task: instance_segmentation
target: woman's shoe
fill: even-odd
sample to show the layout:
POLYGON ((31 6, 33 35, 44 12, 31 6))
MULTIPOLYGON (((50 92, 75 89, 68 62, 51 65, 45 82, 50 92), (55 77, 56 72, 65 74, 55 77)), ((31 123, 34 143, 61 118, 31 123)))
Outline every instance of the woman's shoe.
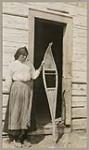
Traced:
POLYGON ((14 143, 13 141, 15 147, 19 147, 20 149, 22 146, 23 145, 19 142, 16 142, 14 139, 14 143))
POLYGON ((8 144, 13 142, 13 140, 9 139, 8 140, 7 138, 6 143, 8 143, 8 144))
POLYGON ((31 143, 26 140, 23 142, 23 143, 25 147, 31 147, 33 145, 31 143))

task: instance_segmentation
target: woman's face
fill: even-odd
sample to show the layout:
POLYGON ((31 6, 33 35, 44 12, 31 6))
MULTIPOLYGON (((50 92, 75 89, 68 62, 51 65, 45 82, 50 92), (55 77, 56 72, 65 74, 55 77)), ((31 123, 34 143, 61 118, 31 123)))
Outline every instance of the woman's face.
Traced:
POLYGON ((19 59, 21 62, 25 62, 26 58, 27 58, 27 54, 23 54, 25 55, 21 54, 19 57, 19 59))

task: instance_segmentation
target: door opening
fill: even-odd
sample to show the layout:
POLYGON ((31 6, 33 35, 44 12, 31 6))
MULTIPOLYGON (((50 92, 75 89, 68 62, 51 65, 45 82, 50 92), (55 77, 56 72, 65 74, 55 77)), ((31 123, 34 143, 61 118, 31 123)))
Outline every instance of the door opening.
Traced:
MULTIPOLYGON (((57 68, 58 72, 58 88, 57 101, 56 114, 56 118, 57 118, 61 117, 62 111, 62 75, 63 57, 63 31, 65 24, 51 21, 46 20, 37 18, 35 18, 35 30, 34 35, 35 33, 34 46, 34 64, 35 68, 38 68, 40 65, 42 60, 43 60, 46 49, 49 43, 49 42, 53 42, 52 49, 52 51, 57 68)), ((33 100, 32 114, 36 114, 31 116, 33 116, 33 118, 32 120, 34 120, 34 115, 36 119, 36 122, 37 126, 42 127, 50 122, 51 122, 51 117, 48 102, 45 91, 43 83, 42 75, 41 73, 37 80, 34 81, 33 94, 33 100)), ((35 122, 33 121, 33 127, 35 122)))

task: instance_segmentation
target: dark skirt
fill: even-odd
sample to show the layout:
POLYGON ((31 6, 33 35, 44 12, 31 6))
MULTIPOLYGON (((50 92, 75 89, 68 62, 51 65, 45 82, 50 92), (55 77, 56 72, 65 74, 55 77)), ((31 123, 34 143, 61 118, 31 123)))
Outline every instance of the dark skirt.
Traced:
POLYGON ((31 108, 32 102, 30 101, 31 99, 31 94, 32 88, 30 83, 29 82, 25 82, 15 81, 14 83, 13 81, 11 88, 9 97, 8 102, 6 114, 5 119, 4 127, 3 131, 6 132, 10 131, 11 130, 21 130, 25 129, 24 130, 28 129, 29 126, 30 128, 31 122, 31 108))

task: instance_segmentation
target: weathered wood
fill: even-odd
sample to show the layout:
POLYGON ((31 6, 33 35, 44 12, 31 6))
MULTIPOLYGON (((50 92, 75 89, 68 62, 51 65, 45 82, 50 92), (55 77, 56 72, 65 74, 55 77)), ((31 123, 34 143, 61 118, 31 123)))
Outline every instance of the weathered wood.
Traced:
POLYGON ((5 121, 5 116, 6 112, 3 112, 2 116, 3 126, 5 121))
POLYGON ((68 2, 67 4, 75 6, 78 6, 79 2, 68 2))
POLYGON ((17 48, 16 49, 17 45, 15 47, 15 43, 13 46, 5 46, 6 44, 4 40, 3 45, 4 43, 3 48, 3 56, 7 54, 11 54, 15 53, 15 52, 17 48))
POLYGON ((2 93, 3 92, 5 91, 5 82, 3 81, 2 93))
MULTIPOLYGON (((76 97, 78 96, 73 96, 72 99, 72 107, 82 107, 80 106, 84 107, 87 106, 87 97, 81 97, 83 96, 76 97)), ((8 93, 7 95, 3 94, 3 105, 4 107, 7 106, 8 98, 8 93)))
POLYGON ((68 26, 68 23, 67 26, 63 39, 63 43, 64 47, 63 52, 63 84, 62 88, 63 92, 65 89, 65 96, 64 94, 65 100, 66 113, 65 118, 66 116, 65 123, 68 125, 72 124, 71 123, 71 98, 72 100, 71 93, 71 86, 72 82, 71 84, 72 76, 72 50, 71 52, 72 46, 72 40, 71 42, 72 36, 72 19, 71 21, 68 26))
POLYGON ((83 107, 87 107, 87 101, 73 101, 72 99, 72 108, 83 107))
MULTIPOLYGON (((12 51, 15 50, 20 47, 25 45, 26 46, 28 47, 28 40, 27 42, 23 41, 20 42, 19 40, 19 43, 17 39, 17 41, 13 41, 6 39, 8 40, 4 40, 3 43, 4 51, 8 53, 9 51, 8 52, 9 48, 11 52, 12 51)), ((26 38, 27 40, 27 37, 26 38)))
POLYGON ((87 47, 86 43, 87 45, 87 42, 82 40, 86 40, 82 38, 81 40, 78 40, 78 37, 76 40, 74 37, 73 44, 73 48, 75 51, 75 52, 79 50, 80 53, 86 51, 87 53, 86 49, 87 47))
MULTIPOLYGON (((72 118, 75 118, 72 120, 72 124, 74 127, 74 125, 78 126, 76 125, 80 123, 78 121, 80 120, 80 122, 83 122, 81 121, 85 119, 79 119, 80 118, 84 118, 82 117, 86 118, 87 117, 86 110, 85 108, 72 108, 72 118), (78 119, 74 119, 77 118, 78 118, 78 119)), ((4 120, 5 118, 6 108, 7 107, 3 108, 3 115, 2 119, 4 120)), ((82 129, 81 125, 80 128, 81 129, 82 129)))
MULTIPOLYGON (((73 57, 72 68, 73 71, 81 71, 86 72, 87 68, 86 61, 86 55, 81 54, 77 54, 75 55, 74 53, 73 57), (81 62, 81 66, 80 64, 81 62)), ((17 48, 18 48, 20 47, 15 48, 17 47, 6 47, 5 45, 3 52, 3 65, 7 65, 13 60, 15 59, 13 59, 14 57, 13 58, 15 51, 16 53, 17 48)))
POLYGON ((73 22, 75 25, 85 26, 86 28, 87 24, 87 17, 86 16, 82 16, 78 15, 74 17, 73 22))
POLYGON ((6 108, 7 107, 3 108, 2 119, 3 120, 5 120, 6 108))
MULTIPOLYGON (((79 61, 74 61, 72 62, 72 69, 73 71, 82 71, 82 72, 86 72, 87 71, 87 63, 86 62, 84 62, 84 59, 87 59, 85 58, 86 56, 85 56, 84 59, 83 58, 83 54, 80 62, 79 61), (82 64, 80 65, 80 64, 82 64), (83 60, 83 61, 82 61, 83 60)), ((78 55, 74 56, 75 57, 74 60, 76 60, 77 59, 78 60, 79 56, 78 55)), ((81 55, 80 55, 81 56, 81 55)))
POLYGON ((24 2, 20 3, 14 2, 15 3, 9 2, 8 7, 6 3, 3 3, 3 12, 10 12, 8 13, 12 12, 16 14, 17 12, 17 14, 21 14, 25 15, 23 14, 27 15, 29 13, 26 11, 28 7, 34 7, 42 9, 48 7, 50 8, 50 6, 54 9, 59 9, 63 11, 63 10, 67 10, 68 11, 72 14, 76 14, 77 13, 81 15, 85 16, 87 12, 86 11, 86 7, 84 8, 79 7, 81 8, 78 7, 78 8, 75 6, 74 5, 72 6, 70 2, 65 3, 67 2, 61 2, 63 3, 59 2, 61 3, 57 2, 54 3, 50 2, 52 3, 48 2, 43 3, 37 2, 38 3, 30 2, 24 2), (77 11, 74 10, 76 9, 77 11))
POLYGON ((10 15, 6 14, 3 14, 3 27, 5 28, 9 28, 13 29, 11 28, 21 30, 26 30, 27 31, 29 27, 28 26, 28 18, 24 18, 17 16, 10 15))
POLYGON ((80 96, 72 96, 72 107, 76 107, 74 108, 79 107, 87 107, 87 96, 85 97, 84 95, 84 98, 81 94, 80 96))
POLYGON ((73 37, 86 37, 87 39, 87 29, 83 29, 83 28, 76 26, 78 25, 73 25, 73 37))
POLYGON ((86 3, 86 7, 81 9, 81 8, 77 10, 77 14, 81 16, 85 16, 86 18, 87 14, 87 5, 86 3))
POLYGON ((87 80, 87 73, 86 72, 78 71, 72 71, 72 81, 75 82, 82 82, 82 81, 86 82, 87 80))
POLYGON ((87 32, 88 28, 86 25, 85 27, 83 26, 73 24, 73 33, 76 33, 75 28, 76 30, 79 29, 82 31, 80 32, 79 32, 81 36, 81 32, 83 31, 84 32, 85 31, 84 35, 85 34, 86 36, 86 30, 87 32))
POLYGON ((85 108, 72 108, 72 118, 82 118, 87 117, 87 107, 83 107, 85 108))
MULTIPOLYGON (((80 70, 82 70, 82 68, 84 69, 86 69, 87 66, 87 56, 82 54, 75 54, 73 55, 72 68, 73 68, 73 70, 77 68, 78 70, 80 69, 80 70), (82 68, 81 68, 82 65, 82 68), (80 68, 78 69, 78 68, 80 68)), ((86 70, 85 71, 86 71, 86 70)))
POLYGON ((5 41, 9 41, 13 42, 11 41, 15 42, 14 41, 18 43, 21 42, 28 42, 28 32, 24 30, 20 30, 8 28, 7 30, 7 28, 3 28, 3 40, 5 41), (8 39, 8 37, 9 37, 9 38, 8 39))
POLYGON ((23 4, 24 3, 21 3, 17 2, 19 3, 15 2, 11 2, 7 3, 3 2, 3 13, 11 14, 20 16, 24 16, 23 17, 28 15, 28 8, 27 10, 28 6, 23 4))
MULTIPOLYGON (((60 9, 61 11, 65 10, 69 12, 71 15, 76 16, 74 15, 79 14, 79 11, 81 15, 81 12, 84 17, 86 14, 86 9, 84 8, 80 8, 78 7, 77 9, 76 5, 74 6, 73 4, 72 6, 70 2, 64 2, 60 3, 62 2, 58 3, 56 2, 57 3, 52 3, 48 4, 51 5, 52 10, 53 9, 58 9, 56 10, 60 9), (76 12, 75 10, 76 8, 76 12), (83 13, 84 11, 84 15, 83 13), (78 9, 79 9, 79 10, 78 11, 78 9), (82 13, 82 11, 83 11, 83 12, 82 13)), ((51 6, 49 6, 49 7, 50 7, 51 6)))
MULTIPOLYGON (((70 99, 70 95, 72 95, 71 92, 71 84, 70 79, 65 79, 66 81, 64 84, 65 88, 64 86, 65 90, 64 88, 65 92, 64 96, 65 102, 65 110, 66 108, 65 115, 65 119, 66 117, 65 121, 66 125, 68 122, 66 121, 69 121, 69 117, 71 117, 71 101, 69 101, 73 99, 70 99), (69 88, 70 86, 70 90, 69 88)), ((71 125, 71 122, 70 123, 71 125)))
POLYGON ((86 129, 87 127, 87 119, 73 119, 72 122, 72 129, 86 129))
POLYGON ((77 2, 65 2, 69 5, 78 6, 76 7, 80 8, 83 7, 81 8, 86 8, 87 6, 87 2, 81 1, 83 2, 79 2, 75 1, 77 2))
POLYGON ((72 95, 78 95, 82 96, 83 95, 87 95, 87 85, 85 84, 72 84, 72 95))
MULTIPOLYGON (((6 77, 8 66, 3 66, 3 69, 2 76, 4 80, 6 77)), ((2 83, 4 84, 4 82, 2 83)), ((5 85, 3 85, 3 86, 4 86, 5 85)), ((4 89, 4 88, 3 87, 3 89, 4 89)))
POLYGON ((4 95, 3 93, 3 103, 2 107, 6 107, 8 102, 8 95, 4 95))
POLYGON ((9 54, 4 53, 3 56, 3 65, 7 65, 8 66, 13 60, 14 62, 14 56, 15 52, 11 53, 7 53, 9 54))
POLYGON ((86 89, 87 88, 87 84, 72 84, 72 89, 84 89, 82 88, 86 89))
MULTIPOLYGON (((3 12, 6 13, 11 13, 17 15, 15 14, 22 16, 27 16, 28 14, 28 8, 33 8, 40 9, 44 10, 42 9, 50 8, 50 3, 38 3, 40 2, 36 3, 32 3, 31 2, 27 3, 12 3, 14 4, 10 3, 8 4, 8 8, 7 6, 4 2, 3 5, 3 12)), ((62 11, 64 9, 65 11, 65 8, 63 7, 65 4, 63 6, 63 3, 61 3, 61 6, 60 3, 56 3, 53 5, 52 4, 51 2, 51 4, 52 6, 51 7, 53 6, 53 9, 56 9, 54 8, 58 9, 56 8, 58 5, 61 10, 60 6, 62 7, 62 11)))
POLYGON ((77 101, 75 102, 79 101, 86 102, 87 100, 87 96, 85 97, 84 95, 84 98, 81 94, 80 96, 72 96, 72 101, 77 101))
POLYGON ((87 45, 80 43, 82 44, 75 43, 73 46, 73 50, 74 54, 86 54, 87 56, 87 51, 86 48, 87 50, 87 45))
POLYGON ((87 43, 87 37, 84 37, 83 36, 79 37, 73 38, 73 42, 77 44, 77 43, 81 43, 86 45, 87 43))

